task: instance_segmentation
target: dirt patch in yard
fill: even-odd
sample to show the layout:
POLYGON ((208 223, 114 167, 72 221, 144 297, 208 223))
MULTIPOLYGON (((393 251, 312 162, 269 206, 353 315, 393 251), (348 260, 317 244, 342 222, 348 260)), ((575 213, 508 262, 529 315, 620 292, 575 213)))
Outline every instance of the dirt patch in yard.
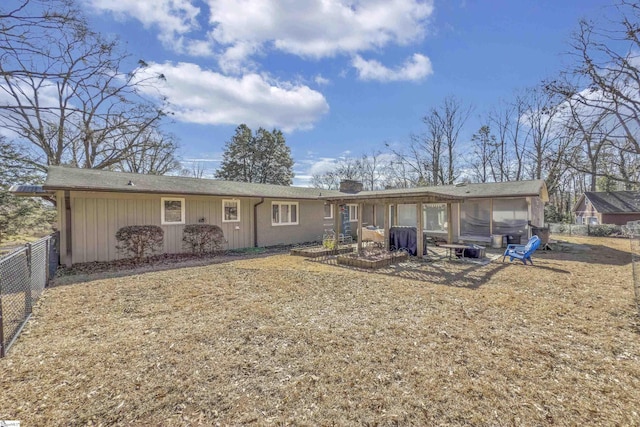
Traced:
POLYGON ((536 251, 533 267, 495 261, 483 266, 453 261, 410 262, 369 272, 282 254, 155 272, 132 272, 120 277, 86 276, 88 281, 47 289, 25 331, 6 358, 0 360, 0 419, 19 419, 26 425, 136 424, 140 425, 291 424, 316 425, 391 424, 437 425, 640 425, 640 337, 637 328, 628 239, 571 238, 572 243, 586 246, 590 250, 536 251))

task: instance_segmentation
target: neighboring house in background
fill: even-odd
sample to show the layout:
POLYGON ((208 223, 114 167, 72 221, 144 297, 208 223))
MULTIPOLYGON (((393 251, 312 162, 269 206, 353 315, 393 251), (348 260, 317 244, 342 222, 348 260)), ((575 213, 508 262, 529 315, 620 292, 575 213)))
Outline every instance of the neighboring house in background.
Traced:
POLYGON ((144 175, 100 170, 59 167, 50 167, 43 190, 57 199, 61 262, 67 265, 85 262, 114 260, 121 257, 116 248, 115 234, 121 227, 131 225, 158 225, 164 229, 164 253, 184 253, 182 242, 184 225, 202 223, 220 225, 230 249, 320 241, 326 228, 343 230, 346 215, 352 234, 357 235, 361 226, 370 225, 384 228, 386 236, 390 225, 413 226, 425 233, 451 242, 461 240, 489 242, 492 234, 513 234, 530 235, 530 226, 543 226, 543 206, 549 197, 543 180, 368 191, 362 191, 359 183, 343 182, 342 191, 169 176, 144 175))
POLYGON ((578 200, 575 204, 573 209, 576 224, 593 225, 608 224, 625 225, 629 221, 640 220, 640 191, 614 191, 612 192, 585 192, 578 200))

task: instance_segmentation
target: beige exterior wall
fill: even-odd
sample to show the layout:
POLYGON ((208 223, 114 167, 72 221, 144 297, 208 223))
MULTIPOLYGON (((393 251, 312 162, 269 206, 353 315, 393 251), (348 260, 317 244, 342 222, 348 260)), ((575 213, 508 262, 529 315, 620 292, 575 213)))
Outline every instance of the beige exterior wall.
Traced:
POLYGON ((290 201, 278 199, 265 199, 263 203, 258 206, 257 211, 257 223, 258 227, 257 246, 269 246, 281 244, 290 244, 317 241, 321 241, 325 227, 324 223, 331 223, 332 220, 324 220, 324 201, 290 201), (281 202, 285 203, 298 202, 298 224, 294 225, 272 225, 272 206, 273 202, 281 202))
MULTIPOLYGON (((222 222, 222 197, 198 196, 187 196, 172 194, 132 194, 70 191, 73 263, 116 260, 122 256, 116 249, 115 233, 122 227, 129 225, 158 225, 164 229, 164 253, 183 253, 182 236, 184 225, 161 225, 161 197, 175 197, 185 199, 185 224, 205 223, 220 225, 228 242, 227 249, 234 249, 254 246, 254 206, 260 202, 260 198, 240 198, 240 222, 222 222)), ((324 201, 298 200, 298 225, 272 225, 272 202, 289 202, 277 199, 265 199, 257 208, 257 246, 266 246, 321 241, 325 228, 333 228, 333 220, 324 219, 324 201)), ((61 232, 61 263, 67 263, 66 214, 64 191, 57 191, 58 227, 61 232)), ((453 203, 452 208, 453 241, 460 239, 459 203, 453 203)), ((366 204, 361 217, 365 222, 373 223, 373 212, 371 204, 366 204)), ((531 203, 532 219, 537 220, 542 215, 543 203, 531 203)), ((376 224, 384 226, 384 204, 376 207, 376 224)), ((357 227, 356 222, 351 227, 357 227)))
POLYGON ((375 204, 373 203, 365 203, 363 208, 363 212, 361 216, 362 225, 367 226, 374 225, 380 227, 384 227, 384 204, 380 203, 375 204))
MULTIPOLYGON (((164 253, 183 253, 182 236, 184 225, 199 223, 200 218, 205 220, 201 223, 214 224, 221 227, 228 242, 227 249, 233 249, 253 246, 253 205, 260 199, 240 198, 240 222, 222 222, 222 197, 188 196, 169 194, 135 194, 84 192, 71 191, 71 198, 73 263, 114 260, 122 257, 116 248, 115 234, 121 227, 131 225, 158 225, 164 229, 164 253), (161 225, 161 197, 173 197, 185 199, 185 224, 161 225)), ((66 246, 64 192, 59 191, 58 196, 59 225, 61 232, 61 245, 62 263, 66 262, 66 246)))

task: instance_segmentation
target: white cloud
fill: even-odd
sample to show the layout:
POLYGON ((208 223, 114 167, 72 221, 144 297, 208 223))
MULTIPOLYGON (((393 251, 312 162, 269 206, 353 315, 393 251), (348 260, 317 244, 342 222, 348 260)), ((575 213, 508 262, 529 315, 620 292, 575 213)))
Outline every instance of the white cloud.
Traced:
POLYGON ((221 67, 225 72, 245 71, 244 62, 251 64, 251 57, 270 49, 308 58, 332 57, 338 54, 351 54, 379 49, 392 44, 405 45, 424 38, 427 22, 434 10, 433 0, 206 0, 196 6, 195 0, 84 0, 96 10, 112 12, 116 17, 131 17, 140 21, 146 28, 157 27, 159 38, 168 46, 179 52, 204 56, 216 53, 221 67), (207 19, 209 28, 199 28, 197 16, 203 24, 207 19), (208 32, 207 36, 203 36, 202 31, 208 32))
POLYGON ((222 71, 226 73, 239 74, 253 70, 257 68, 248 58, 254 55, 260 51, 260 47, 257 43, 239 42, 225 50, 224 53, 218 56, 218 63, 222 71))
POLYGON ((338 53, 353 53, 383 47, 390 43, 407 44, 424 36, 425 22, 433 12, 433 2, 417 0, 304 0, 207 0, 210 7, 210 24, 214 26, 213 37, 218 43, 232 46, 240 42, 271 43, 279 50, 301 56, 318 58, 332 56, 338 53))
POLYGON ((326 78, 319 74, 314 77, 314 79, 315 83, 321 86, 330 84, 331 82, 330 80, 326 78))
POLYGON ((337 160, 334 158, 320 158, 320 159, 312 161, 307 170, 307 174, 310 175, 318 174, 320 175, 333 170, 336 168, 337 160))
POLYGON ((411 58, 406 60, 402 66, 391 69, 386 67, 376 60, 365 60, 359 55, 355 55, 352 61, 352 66, 358 71, 358 75, 361 80, 372 80, 384 82, 397 81, 417 81, 425 78, 433 73, 431 62, 429 58, 421 54, 416 53, 411 58))
POLYGON ((193 5, 191 0, 137 0, 133 1, 125 0, 84 0, 88 5, 97 11, 109 11, 118 19, 134 18, 141 22, 146 29, 157 25, 159 32, 158 38, 167 44, 176 44, 177 36, 186 34, 198 28, 197 17, 201 9, 193 5))
POLYGON ((152 92, 152 88, 147 89, 149 94, 159 92, 168 99, 176 119, 183 122, 214 125, 221 124, 236 125, 242 123, 252 126, 276 127, 288 132, 298 129, 309 129, 324 114, 328 112, 329 107, 323 95, 303 85, 273 81, 266 76, 253 73, 238 77, 231 77, 203 69, 193 63, 150 63, 141 77, 163 74, 167 80, 152 92))

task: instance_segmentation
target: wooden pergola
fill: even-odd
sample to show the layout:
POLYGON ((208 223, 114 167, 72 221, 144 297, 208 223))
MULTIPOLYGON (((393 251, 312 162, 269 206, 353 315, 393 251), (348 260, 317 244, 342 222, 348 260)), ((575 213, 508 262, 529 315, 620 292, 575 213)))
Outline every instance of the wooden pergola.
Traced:
MULTIPOLYGON (((385 249, 389 251, 389 231, 392 226, 397 225, 398 214, 397 210, 398 204, 416 204, 417 244, 417 253, 419 257, 423 256, 424 249, 422 236, 424 228, 423 219, 423 205, 429 203, 446 204, 448 227, 447 243, 452 243, 453 238, 452 215, 452 203, 458 203, 462 201, 462 197, 441 194, 427 191, 421 192, 410 192, 386 190, 375 192, 367 192, 325 197, 325 200, 333 205, 335 238, 337 246, 342 227, 339 205, 356 204, 358 208, 358 226, 360 230, 364 203, 380 204, 384 205, 384 223, 385 249), (391 224, 390 211, 392 205, 394 210, 393 215, 395 224, 391 224)), ((358 237, 357 248, 358 253, 362 251, 362 239, 358 237)), ((361 230, 357 235, 361 236, 361 230)))

